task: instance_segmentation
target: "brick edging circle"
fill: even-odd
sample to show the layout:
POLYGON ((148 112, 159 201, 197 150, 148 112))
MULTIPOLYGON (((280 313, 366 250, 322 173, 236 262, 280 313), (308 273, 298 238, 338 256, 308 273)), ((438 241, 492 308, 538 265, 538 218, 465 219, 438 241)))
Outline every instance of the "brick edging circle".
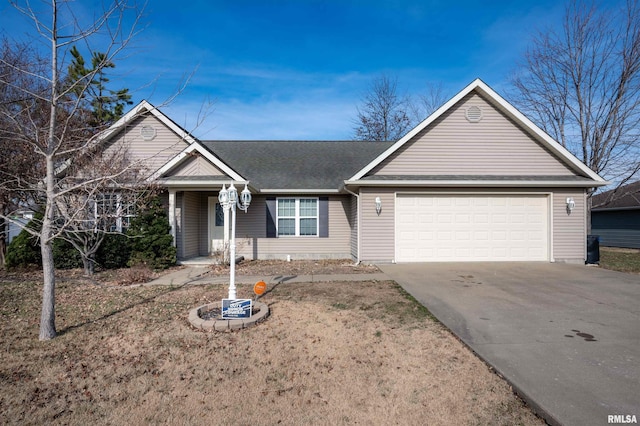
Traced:
POLYGON ((220 308, 220 302, 212 303, 200 306, 189 311, 188 321, 194 328, 205 331, 226 331, 239 330, 250 327, 267 318, 269 314, 269 308, 264 302, 253 302, 253 309, 258 311, 249 318, 239 319, 216 319, 204 320, 200 315, 215 308, 220 308))

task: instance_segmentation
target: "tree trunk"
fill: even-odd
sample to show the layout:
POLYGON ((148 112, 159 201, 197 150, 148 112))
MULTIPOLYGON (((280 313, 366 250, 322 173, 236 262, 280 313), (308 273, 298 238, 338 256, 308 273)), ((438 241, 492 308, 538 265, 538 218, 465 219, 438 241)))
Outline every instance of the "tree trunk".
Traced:
POLYGON ((52 77, 50 113, 45 160, 46 164, 46 176, 45 180, 46 194, 46 201, 41 234, 41 248, 43 272, 43 298, 39 336, 39 340, 50 340, 56 336, 55 319, 55 270, 53 256, 53 227, 55 216, 55 203, 56 197, 54 157, 56 149, 56 126, 58 94, 58 77, 57 2, 52 0, 52 18, 53 16, 51 47, 52 51, 51 66, 52 77))
POLYGON ((51 223, 45 215, 43 222, 42 235, 47 237, 42 239, 41 247, 43 274, 43 293, 39 340, 48 340, 52 339, 56 336, 55 317, 55 271, 53 258, 52 241, 49 236, 51 232, 51 223))
POLYGON ((8 230, 7 221, 0 219, 0 269, 4 269, 6 260, 5 256, 7 247, 7 240, 8 230))
MULTIPOLYGON (((0 218, 0 269, 4 269, 6 260, 5 256, 7 247, 7 243, 9 230, 9 224, 7 220, 0 218)), ((4 214, 5 212, 5 204, 0 202, 0 212, 4 214)))
POLYGON ((95 263, 93 259, 88 256, 82 256, 83 265, 84 271, 84 275, 87 276, 91 276, 94 274, 95 270, 95 263))

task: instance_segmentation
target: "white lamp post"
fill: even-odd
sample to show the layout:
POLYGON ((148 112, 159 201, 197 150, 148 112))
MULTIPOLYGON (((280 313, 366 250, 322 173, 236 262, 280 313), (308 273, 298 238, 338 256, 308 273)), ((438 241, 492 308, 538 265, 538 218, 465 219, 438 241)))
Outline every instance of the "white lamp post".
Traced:
POLYGON ((223 186, 219 193, 218 199, 225 212, 231 209, 231 230, 230 253, 230 282, 228 299, 236 299, 235 272, 235 268, 236 258, 235 253, 236 247, 235 243, 236 211, 236 207, 242 210, 246 213, 250 204, 252 198, 246 184, 240 195, 240 199, 239 200, 237 191, 232 182, 227 190, 223 183, 223 186))

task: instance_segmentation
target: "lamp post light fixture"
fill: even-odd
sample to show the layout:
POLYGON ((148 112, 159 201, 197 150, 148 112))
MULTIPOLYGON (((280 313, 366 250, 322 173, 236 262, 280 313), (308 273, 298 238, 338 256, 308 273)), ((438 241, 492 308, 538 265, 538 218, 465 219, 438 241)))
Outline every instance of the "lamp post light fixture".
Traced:
POLYGON ((226 213, 231 208, 231 229, 230 252, 230 280, 228 298, 231 299, 236 299, 235 272, 235 268, 236 258, 235 254, 236 248, 235 240, 236 214, 236 207, 242 210, 246 213, 251 202, 252 197, 250 192, 247 187, 247 183, 238 198, 238 192, 232 182, 227 190, 224 184, 219 193, 218 200, 226 213))

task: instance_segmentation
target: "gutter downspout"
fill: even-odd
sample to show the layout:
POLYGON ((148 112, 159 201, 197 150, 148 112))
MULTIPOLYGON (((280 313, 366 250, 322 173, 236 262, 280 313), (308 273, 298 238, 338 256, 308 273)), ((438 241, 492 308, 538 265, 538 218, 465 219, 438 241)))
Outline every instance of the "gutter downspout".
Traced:
POLYGON ((360 234, 361 230, 360 211, 360 195, 353 192, 345 187, 344 186, 344 190, 348 193, 356 197, 357 201, 357 253, 355 266, 360 264, 360 234))

